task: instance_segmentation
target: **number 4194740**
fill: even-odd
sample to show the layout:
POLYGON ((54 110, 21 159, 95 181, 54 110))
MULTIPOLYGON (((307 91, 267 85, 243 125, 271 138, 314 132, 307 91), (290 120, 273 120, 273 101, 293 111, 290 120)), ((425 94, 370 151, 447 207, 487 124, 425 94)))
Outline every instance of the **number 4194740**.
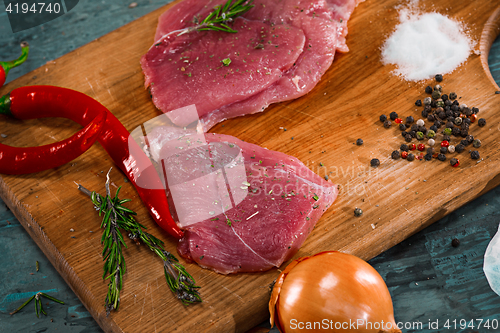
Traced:
POLYGON ((499 327, 499 323, 497 319, 491 319, 493 320, 488 319, 484 320, 485 319, 474 319, 470 320, 462 319, 458 320, 456 319, 452 320, 448 319, 443 326, 444 328, 449 329, 464 329, 468 328, 473 329, 481 329, 479 328, 490 330, 488 329, 497 330, 499 327))
POLYGON ((61 10, 61 5, 58 3, 49 3, 40 2, 34 3, 30 6, 28 3, 14 3, 16 4, 9 3, 5 11, 10 14, 23 14, 32 13, 36 14, 47 13, 59 13, 61 10))

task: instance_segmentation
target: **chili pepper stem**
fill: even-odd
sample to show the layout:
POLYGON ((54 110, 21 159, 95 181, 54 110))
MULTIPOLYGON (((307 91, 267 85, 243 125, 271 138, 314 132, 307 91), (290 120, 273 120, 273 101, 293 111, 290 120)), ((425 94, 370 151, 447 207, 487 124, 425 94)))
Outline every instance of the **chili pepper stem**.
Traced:
POLYGON ((21 54, 17 59, 9 61, 0 61, 0 66, 3 67, 3 68, 5 72, 5 76, 7 76, 8 72, 13 68, 18 66, 25 62, 28 56, 29 52, 29 44, 26 42, 22 42, 21 45, 21 54))
POLYGON ((12 116, 11 110, 10 106, 11 106, 10 94, 3 95, 5 96, 0 97, 0 114, 3 114, 8 116, 12 116))

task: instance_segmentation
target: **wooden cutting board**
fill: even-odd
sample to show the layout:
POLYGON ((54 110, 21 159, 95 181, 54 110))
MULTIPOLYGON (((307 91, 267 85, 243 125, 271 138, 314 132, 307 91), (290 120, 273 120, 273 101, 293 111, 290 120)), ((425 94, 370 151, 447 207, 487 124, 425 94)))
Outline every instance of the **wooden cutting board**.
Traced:
MULTIPOLYGON (((334 63, 313 91, 299 99, 271 106, 263 113, 233 119, 213 127, 212 132, 234 135, 243 140, 295 156, 321 176, 327 175, 342 188, 339 197, 330 210, 326 212, 295 257, 307 255, 326 250, 339 250, 370 259, 500 183, 500 154, 497 143, 500 139, 500 126, 496 118, 500 113, 500 95, 494 93, 499 89, 487 71, 488 49, 500 30, 500 9, 495 1, 420 1, 423 11, 436 11, 466 23, 480 55, 472 54, 464 64, 442 82, 445 92, 457 91, 461 102, 480 108, 480 115, 489 121, 483 129, 473 124, 471 133, 482 140, 480 164, 470 158, 466 152, 458 155, 461 161, 460 168, 451 168, 448 162, 392 160, 388 157, 403 141, 396 126, 385 130, 378 120, 380 114, 396 111, 402 116, 420 116, 413 102, 424 97, 423 88, 434 81, 408 83, 391 74, 392 67, 380 64, 380 46, 397 23, 397 0, 367 1, 359 5, 349 22, 348 53, 337 55, 334 63), (381 166, 376 169, 369 167, 370 158, 380 158, 381 166), (360 217, 354 217, 354 207, 361 207, 365 213, 360 217), (366 142, 360 147, 353 143, 360 137, 366 142)), ((191 264, 184 264, 200 285, 204 303, 185 307, 173 297, 165 282, 161 262, 149 251, 130 242, 126 253, 127 269, 119 311, 107 317, 103 308, 108 283, 101 280, 102 264, 99 224, 100 220, 88 199, 76 189, 74 181, 104 194, 105 174, 113 164, 99 144, 71 163, 50 171, 21 176, 0 176, 0 195, 104 330, 108 332, 242 332, 263 321, 268 315, 269 286, 279 273, 278 269, 256 274, 220 275, 191 264)), ((1 90, 2 94, 20 86, 38 84, 56 85, 79 90, 93 97, 106 106, 131 130, 159 114, 144 87, 139 60, 152 43, 158 16, 166 10, 167 6, 147 15, 14 81, 1 90)), ((43 119, 23 122, 1 117, 2 143, 17 146, 41 145, 63 139, 79 129, 78 125, 62 119, 43 119)), ((130 205, 153 234, 165 240, 167 249, 175 254, 176 241, 158 228, 147 214, 130 183, 126 183, 122 174, 115 167, 111 174, 114 187, 123 185, 121 197, 134 199, 130 205)))

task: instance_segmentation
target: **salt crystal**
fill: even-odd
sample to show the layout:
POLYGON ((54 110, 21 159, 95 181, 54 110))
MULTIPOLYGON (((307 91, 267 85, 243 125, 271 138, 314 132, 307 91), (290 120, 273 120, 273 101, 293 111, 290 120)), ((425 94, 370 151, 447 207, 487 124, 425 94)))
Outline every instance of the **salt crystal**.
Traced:
POLYGON ((382 47, 382 63, 397 65, 394 73, 409 81, 418 81, 431 78, 437 74, 443 74, 450 73, 467 60, 474 46, 473 42, 467 37, 461 24, 439 13, 425 13, 421 14, 404 7, 400 12, 400 22, 392 34, 384 43, 382 47))
POLYGON ((490 242, 487 248, 485 253, 484 258, 483 270, 490 286, 494 292, 500 295, 500 226, 499 229, 495 235, 490 242))

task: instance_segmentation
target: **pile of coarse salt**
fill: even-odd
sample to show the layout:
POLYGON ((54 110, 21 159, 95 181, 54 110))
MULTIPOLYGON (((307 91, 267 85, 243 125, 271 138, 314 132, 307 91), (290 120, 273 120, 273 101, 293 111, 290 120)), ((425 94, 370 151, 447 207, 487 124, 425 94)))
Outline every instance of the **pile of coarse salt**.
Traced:
POLYGON ((405 8, 399 11, 400 21, 392 34, 384 43, 382 49, 382 64, 393 64, 397 67, 394 72, 409 81, 418 81, 431 78, 437 74, 446 74, 451 72, 467 60, 473 48, 474 44, 465 33, 462 25, 439 13, 425 13, 421 14, 413 12, 405 8))

